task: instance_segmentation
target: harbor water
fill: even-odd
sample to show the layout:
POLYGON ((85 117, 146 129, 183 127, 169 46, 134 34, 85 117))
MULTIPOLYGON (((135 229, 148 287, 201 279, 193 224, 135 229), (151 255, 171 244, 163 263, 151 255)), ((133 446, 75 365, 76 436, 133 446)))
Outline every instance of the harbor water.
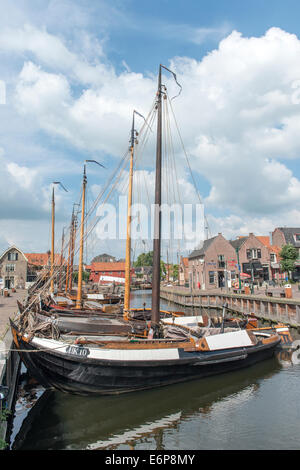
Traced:
MULTIPOLYGON (((288 351, 278 351, 274 357, 249 368, 212 377, 156 389, 117 396, 89 397, 82 397, 54 391, 46 391, 31 378, 23 365, 10 438, 10 450, 76 449, 131 450, 233 450, 237 449, 252 450, 300 450, 300 408, 299 401, 300 379, 300 361, 292 360, 292 353, 288 351)), ((132 306, 151 306, 151 291, 137 291, 132 294, 132 306)), ((184 311, 183 309, 162 301, 161 308, 184 311)), ((191 313, 189 309, 184 309, 185 313, 191 313)), ((296 340, 297 333, 291 332, 296 340)))

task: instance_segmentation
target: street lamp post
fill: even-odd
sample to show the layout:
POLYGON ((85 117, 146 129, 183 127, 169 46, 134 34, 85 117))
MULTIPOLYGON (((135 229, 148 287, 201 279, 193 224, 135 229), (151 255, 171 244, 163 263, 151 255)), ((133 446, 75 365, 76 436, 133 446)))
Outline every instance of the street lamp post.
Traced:
POLYGON ((250 264, 251 268, 251 294, 255 293, 254 292, 254 271, 253 262, 252 260, 250 264))
POLYGON ((237 259, 238 265, 238 270, 239 286, 239 290, 241 290, 241 284, 240 271, 241 271, 240 267, 239 252, 238 248, 236 248, 237 259))

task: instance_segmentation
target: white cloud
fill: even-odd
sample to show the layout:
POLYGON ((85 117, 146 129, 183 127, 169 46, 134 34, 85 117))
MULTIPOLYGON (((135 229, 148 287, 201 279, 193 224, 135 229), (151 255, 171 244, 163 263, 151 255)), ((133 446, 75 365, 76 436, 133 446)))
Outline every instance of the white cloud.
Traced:
MULTIPOLYGON (((288 167, 290 160, 300 158, 299 122, 300 118, 300 105, 295 98, 298 92, 297 84, 300 79, 300 42, 297 37, 278 28, 272 28, 260 37, 244 37, 236 30, 221 41, 218 47, 199 61, 186 57, 178 57, 171 60, 170 65, 183 89, 179 98, 172 102, 190 158, 193 171, 205 177, 211 187, 205 202, 208 211, 224 210, 232 213, 226 218, 211 218, 229 233, 273 229, 269 224, 282 225, 284 220, 295 222, 300 206, 300 181, 288 167)), ((153 101, 157 85, 157 77, 134 72, 127 66, 125 71, 119 73, 106 61, 100 41, 94 45, 91 35, 81 32, 84 42, 81 50, 46 29, 28 24, 24 26, 9 26, 0 33, 0 49, 26 58, 17 79, 15 97, 15 108, 32 126, 45 131, 52 137, 60 137, 70 145, 87 152, 103 152, 119 159, 127 146, 133 108, 146 115, 153 101)), ((181 146, 176 141, 174 150, 179 170, 178 183, 183 202, 193 200, 195 195, 186 171, 186 164, 181 146)), ((188 40, 199 43, 205 35, 221 31, 195 29, 189 30, 188 40)), ((23 180, 25 166, 10 167, 20 186, 31 185, 29 176, 23 180)), ((179 91, 172 76, 164 73, 163 81, 172 97, 179 91)), ((153 190, 153 173, 139 167, 141 179, 145 177, 153 190)), ((172 29, 166 29, 162 34, 172 34, 172 29)), ((141 183, 141 192, 146 188, 141 183)))

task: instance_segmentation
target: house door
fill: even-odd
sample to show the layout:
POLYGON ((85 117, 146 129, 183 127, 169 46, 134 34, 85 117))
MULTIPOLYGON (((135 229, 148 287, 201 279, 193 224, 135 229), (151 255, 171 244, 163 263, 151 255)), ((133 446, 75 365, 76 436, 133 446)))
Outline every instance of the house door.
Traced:
POLYGON ((10 288, 14 287, 14 279, 13 277, 9 277, 5 279, 5 287, 8 289, 12 289, 10 288))
POLYGON ((218 287, 220 288, 225 287, 225 279, 224 272, 219 271, 218 274, 218 287))

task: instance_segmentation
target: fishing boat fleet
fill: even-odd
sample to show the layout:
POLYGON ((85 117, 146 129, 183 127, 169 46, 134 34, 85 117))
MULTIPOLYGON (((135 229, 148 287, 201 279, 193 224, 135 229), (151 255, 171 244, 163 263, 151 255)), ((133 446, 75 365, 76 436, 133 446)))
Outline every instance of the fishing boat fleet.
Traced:
POLYGON ((125 290, 123 295, 98 291, 89 292, 83 284, 83 255, 84 251, 86 212, 85 203, 87 179, 86 164, 91 161, 103 166, 94 160, 85 160, 82 183, 78 276, 77 289, 72 286, 72 265, 75 249, 76 222, 73 209, 71 225, 67 269, 60 268, 58 283, 54 262, 54 239, 55 203, 54 186, 52 194, 52 237, 51 268, 47 275, 37 280, 30 290, 26 302, 19 304, 19 312, 16 319, 11 321, 11 328, 16 348, 31 375, 46 388, 53 388, 69 393, 89 395, 117 394, 154 388, 206 377, 246 367, 271 357, 282 341, 283 336, 288 334, 288 329, 281 325, 263 329, 258 328, 255 322, 227 318, 227 307, 223 306, 222 315, 217 323, 206 314, 187 316, 182 313, 162 310, 160 304, 161 231, 162 177, 162 111, 167 90, 162 81, 162 71, 171 74, 179 86, 176 75, 165 66, 159 65, 158 86, 155 98, 156 129, 155 205, 153 250, 152 295, 151 307, 132 308, 130 304, 131 260, 131 217, 133 177, 136 139, 135 116, 141 116, 148 127, 147 121, 138 111, 133 112, 130 147, 125 274, 125 290))

